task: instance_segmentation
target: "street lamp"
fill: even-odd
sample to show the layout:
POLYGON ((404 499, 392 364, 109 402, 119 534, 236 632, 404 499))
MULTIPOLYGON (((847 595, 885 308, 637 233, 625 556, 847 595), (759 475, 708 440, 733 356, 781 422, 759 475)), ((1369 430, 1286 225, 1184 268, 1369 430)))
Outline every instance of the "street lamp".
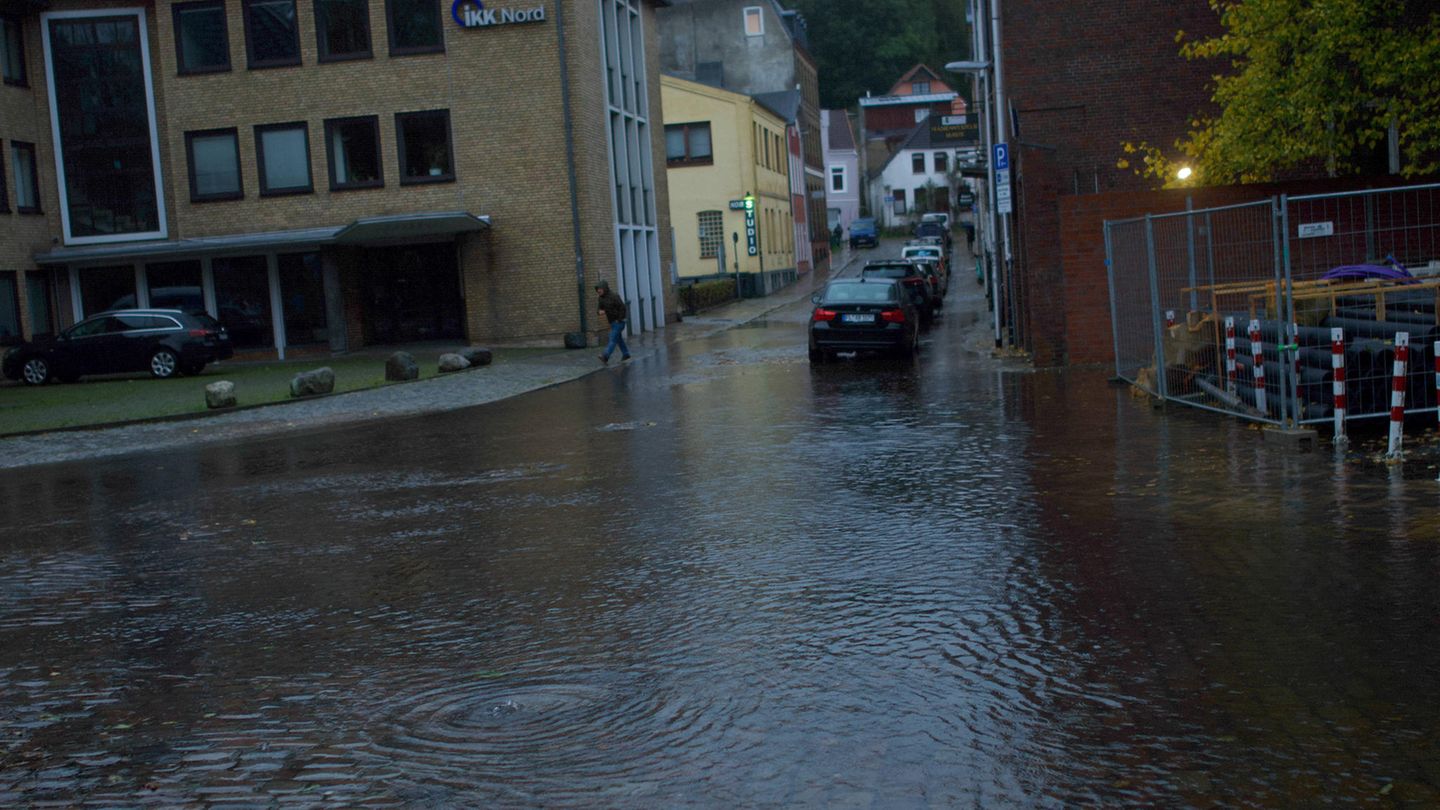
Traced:
POLYGON ((1176 177, 1181 181, 1188 180, 1193 174, 1193 170, 1188 166, 1181 166, 1176 173, 1176 177))

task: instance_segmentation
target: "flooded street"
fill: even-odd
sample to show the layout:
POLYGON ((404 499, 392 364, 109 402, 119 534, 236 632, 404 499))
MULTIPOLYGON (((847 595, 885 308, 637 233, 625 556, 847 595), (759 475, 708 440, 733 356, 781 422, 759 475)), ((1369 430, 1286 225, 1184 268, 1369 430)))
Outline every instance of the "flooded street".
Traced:
POLYGON ((1079 804, 1311 805, 1325 800, 1402 806, 1440 803, 1440 488, 1433 469, 1384 467, 1267 447, 1250 428, 1200 412, 1154 410, 1095 371, 1025 371, 963 349, 972 317, 953 299, 912 367, 860 359, 811 369, 805 357, 803 302, 749 327, 678 343, 578 381, 470 410, 285 438, 0 472, 0 806, 1071 806, 1079 804))

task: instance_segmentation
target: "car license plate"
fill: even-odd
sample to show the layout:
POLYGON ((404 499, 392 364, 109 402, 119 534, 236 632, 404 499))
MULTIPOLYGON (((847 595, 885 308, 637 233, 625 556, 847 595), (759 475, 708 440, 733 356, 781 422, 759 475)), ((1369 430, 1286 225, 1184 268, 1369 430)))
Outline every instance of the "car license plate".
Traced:
POLYGON ((843 321, 849 323, 875 323, 875 317, 873 313, 846 313, 841 316, 843 321))

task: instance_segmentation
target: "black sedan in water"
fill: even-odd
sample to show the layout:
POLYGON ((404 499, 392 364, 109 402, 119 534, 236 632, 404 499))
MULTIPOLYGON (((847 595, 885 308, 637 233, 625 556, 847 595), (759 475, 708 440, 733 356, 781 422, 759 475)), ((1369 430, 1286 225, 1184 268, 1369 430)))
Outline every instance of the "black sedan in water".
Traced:
POLYGON ((898 280, 884 278, 834 280, 811 300, 816 304, 809 323, 809 358, 811 363, 823 363, 833 358, 837 352, 876 350, 894 352, 905 358, 912 358, 918 350, 919 316, 910 295, 898 280))
POLYGON ((73 381, 84 375, 147 371, 156 378, 168 378, 183 374, 196 375, 210 362, 227 359, 233 355, 231 341, 224 327, 209 315, 172 309, 134 309, 110 311, 94 315, 53 336, 45 335, 6 351, 0 369, 6 378, 39 386, 53 379, 73 381))

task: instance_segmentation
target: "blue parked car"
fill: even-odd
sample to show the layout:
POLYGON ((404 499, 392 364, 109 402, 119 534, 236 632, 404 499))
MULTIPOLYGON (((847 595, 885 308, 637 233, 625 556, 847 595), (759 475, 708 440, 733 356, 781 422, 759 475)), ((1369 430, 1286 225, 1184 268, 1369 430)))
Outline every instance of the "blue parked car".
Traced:
POLYGON ((850 223, 849 242, 851 249, 855 249, 863 243, 871 247, 878 247, 878 233, 875 218, 857 218, 850 223))

